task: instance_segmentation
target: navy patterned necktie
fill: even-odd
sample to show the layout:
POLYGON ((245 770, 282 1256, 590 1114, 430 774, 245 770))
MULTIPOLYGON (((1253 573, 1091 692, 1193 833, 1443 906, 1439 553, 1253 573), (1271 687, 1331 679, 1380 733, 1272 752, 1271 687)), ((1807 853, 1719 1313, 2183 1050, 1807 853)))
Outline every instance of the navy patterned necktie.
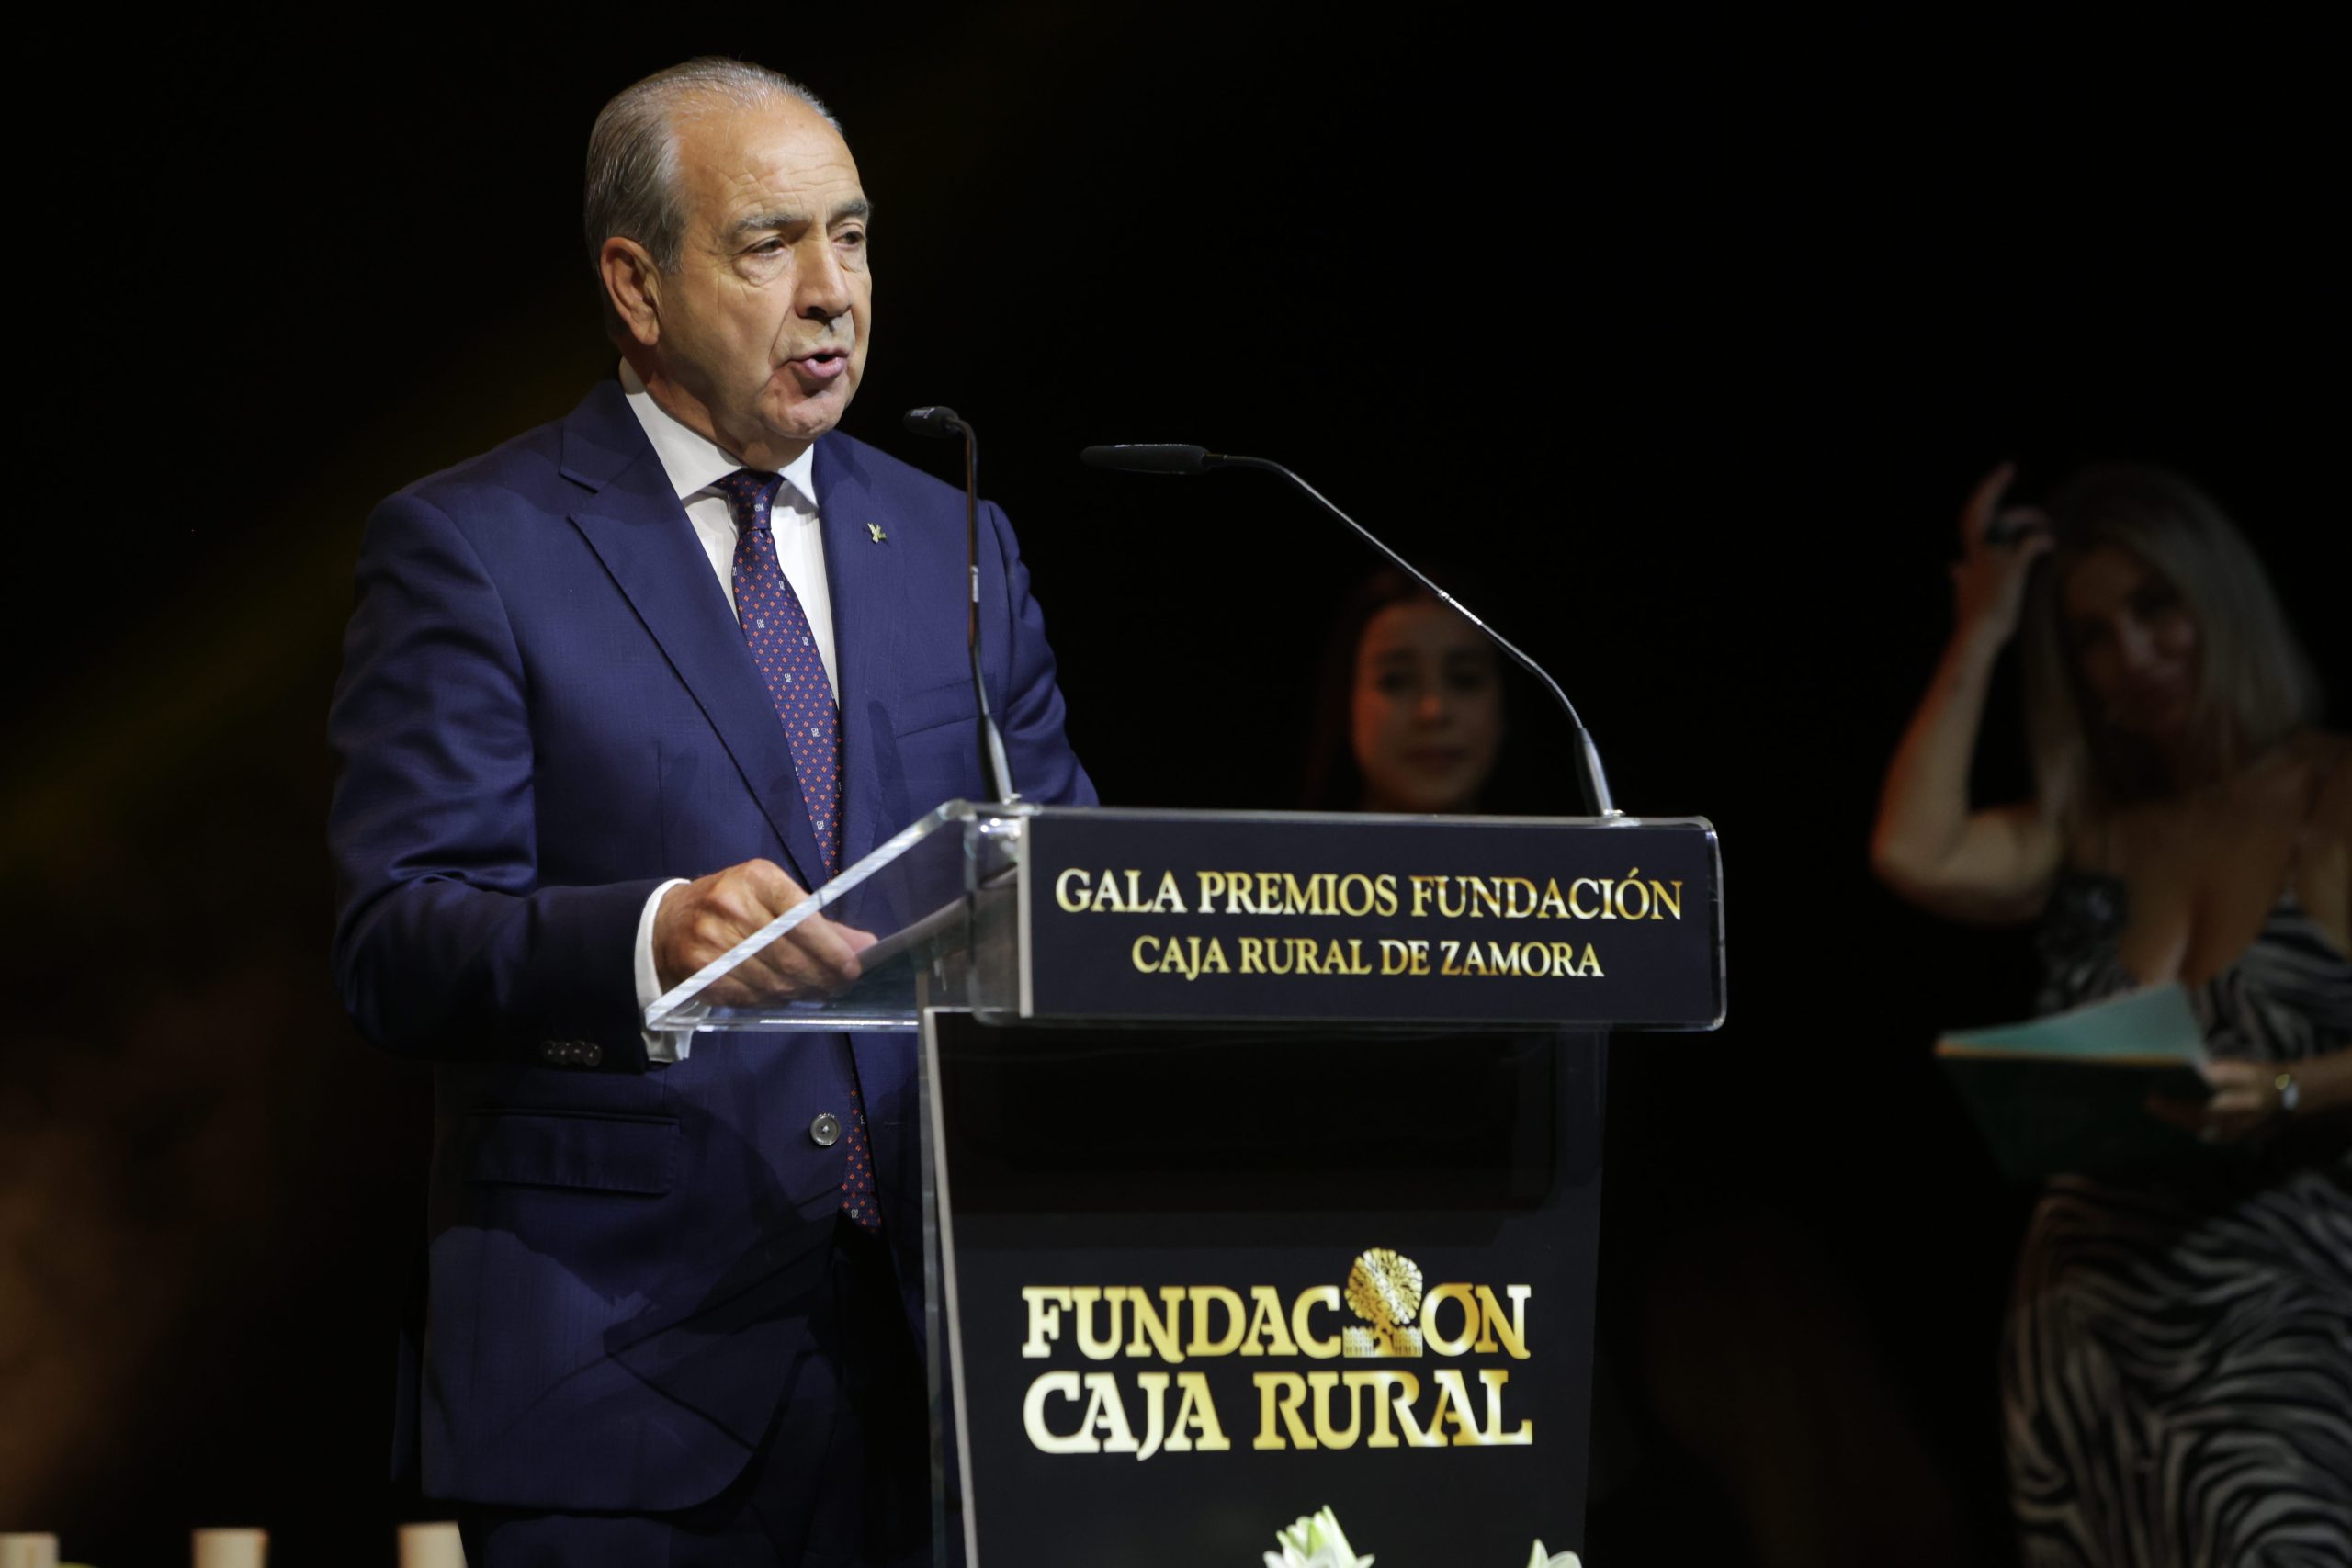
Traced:
POLYGON ((747 468, 718 480, 716 488, 727 498, 739 530, 731 574, 737 614, 753 660, 787 737, 803 804, 820 849, 824 876, 829 880, 840 871, 841 765, 837 712, 824 665, 800 601, 781 571, 771 528, 772 507, 783 476, 747 468))
MULTIPOLYGON (((828 880, 840 873, 842 773, 838 716, 825 668, 801 603, 780 569, 771 527, 772 504, 783 480, 780 474, 745 468, 719 479, 715 487, 729 502, 739 532, 731 575, 738 617, 753 660, 787 738, 801 796, 828 880)), ((871 1149, 862 1100, 853 1069, 842 1138, 847 1157, 841 1206, 859 1224, 876 1229, 881 1222, 874 1190, 871 1149)))

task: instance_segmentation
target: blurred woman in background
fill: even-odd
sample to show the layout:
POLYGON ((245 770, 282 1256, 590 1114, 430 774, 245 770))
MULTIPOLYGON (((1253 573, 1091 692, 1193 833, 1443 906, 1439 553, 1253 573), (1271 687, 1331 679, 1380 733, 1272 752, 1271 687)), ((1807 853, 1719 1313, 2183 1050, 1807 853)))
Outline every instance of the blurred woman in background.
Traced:
POLYGON ((2051 1182, 2028 1229, 2006 1327, 2001 1380, 2013 1501, 2029 1565, 2352 1562, 2352 745, 2317 728, 2321 694, 2256 558, 2219 508, 2177 475, 2143 468, 2099 468, 2075 477, 2044 512, 2001 505, 2013 471, 2004 465, 1981 482, 1963 513, 1953 636, 1887 774, 1872 847, 1875 870, 1903 897, 1956 920, 2041 923, 2046 1011, 2170 980, 2185 986, 2207 1032, 2211 1101, 2150 1109, 2244 1155, 2221 1176, 2184 1164, 2177 1178, 2130 1189, 2070 1176, 2051 1182), (1973 809, 1968 782, 1994 663, 2014 635, 2019 643, 2036 798, 1973 809))
POLYGON ((1408 813, 1464 813, 1482 809, 1495 773, 1506 728, 1502 657, 1483 632, 1393 566, 1367 577, 1340 609, 1327 649, 1321 703, 1307 766, 1306 802, 1311 808, 1408 813))

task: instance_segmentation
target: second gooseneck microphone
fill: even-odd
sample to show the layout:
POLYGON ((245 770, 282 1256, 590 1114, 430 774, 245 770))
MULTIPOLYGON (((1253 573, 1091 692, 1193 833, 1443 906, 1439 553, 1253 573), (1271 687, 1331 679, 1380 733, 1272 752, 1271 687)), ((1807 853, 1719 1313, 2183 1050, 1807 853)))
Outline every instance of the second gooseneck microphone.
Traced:
POLYGON ((1287 467, 1263 458, 1216 453, 1190 444, 1154 443, 1094 446, 1084 448, 1080 457, 1085 465, 1116 471, 1190 476, 1220 468, 1251 468, 1275 474, 1341 522, 1442 603, 1465 618, 1549 691, 1566 714, 1576 741, 1582 793, 1590 814, 1602 818, 1622 816, 1612 802, 1597 746, 1564 691, 1545 670, 1287 467))
POLYGON ((980 750, 984 774, 1000 805, 1018 802, 1001 734, 991 711, 984 682, 980 646, 980 581, 978 560, 977 439, 974 429, 951 409, 938 404, 909 409, 902 418, 908 430, 940 439, 962 438, 965 456, 968 594, 967 647, 978 716, 980 750))

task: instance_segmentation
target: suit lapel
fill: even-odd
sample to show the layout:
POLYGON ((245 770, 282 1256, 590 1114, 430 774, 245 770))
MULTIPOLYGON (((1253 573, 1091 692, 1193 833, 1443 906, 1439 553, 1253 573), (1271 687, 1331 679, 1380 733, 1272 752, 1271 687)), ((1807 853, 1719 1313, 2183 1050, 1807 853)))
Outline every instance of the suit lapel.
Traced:
POLYGON ((821 879, 821 861, 798 790, 788 742, 729 607, 681 504, 616 383, 605 383, 566 421, 563 474, 593 491, 571 515, 715 729, 781 842, 797 879, 813 888, 821 879))
MULTIPOLYGON (((857 450, 842 436, 827 436, 817 443, 815 479, 835 642, 844 777, 843 865, 855 863, 904 824, 890 820, 883 785, 895 762, 887 716, 895 708, 897 676, 892 649, 902 588, 897 574, 904 545, 891 535, 890 523, 868 481, 857 450)), ((922 810, 936 802, 919 802, 910 808, 922 810)))

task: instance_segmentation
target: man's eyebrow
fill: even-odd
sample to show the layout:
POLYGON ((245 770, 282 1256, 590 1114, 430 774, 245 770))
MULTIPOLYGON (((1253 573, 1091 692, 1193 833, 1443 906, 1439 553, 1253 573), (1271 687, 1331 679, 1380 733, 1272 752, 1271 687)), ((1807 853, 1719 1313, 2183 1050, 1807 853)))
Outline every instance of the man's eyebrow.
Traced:
MULTIPOLYGON (((776 209, 748 214, 735 221, 729 230, 729 239, 740 239, 756 233, 794 229, 805 226, 809 221, 806 214, 797 210, 776 209)), ((865 198, 859 197, 838 204, 830 212, 828 223, 870 220, 872 206, 865 198)))

